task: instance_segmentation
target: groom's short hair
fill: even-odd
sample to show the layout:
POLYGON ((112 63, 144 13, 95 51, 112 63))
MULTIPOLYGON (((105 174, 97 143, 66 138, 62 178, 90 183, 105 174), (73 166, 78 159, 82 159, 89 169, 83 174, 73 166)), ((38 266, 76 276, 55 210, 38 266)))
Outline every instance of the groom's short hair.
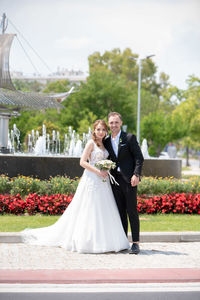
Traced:
POLYGON ((122 122, 122 117, 120 113, 116 112, 110 112, 108 115, 108 121, 111 116, 115 116, 115 115, 119 117, 122 122))

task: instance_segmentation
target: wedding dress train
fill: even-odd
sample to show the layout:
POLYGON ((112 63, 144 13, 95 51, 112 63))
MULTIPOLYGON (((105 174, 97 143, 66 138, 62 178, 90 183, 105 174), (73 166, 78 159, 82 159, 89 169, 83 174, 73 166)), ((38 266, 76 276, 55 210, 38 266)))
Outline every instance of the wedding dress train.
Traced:
MULTIPOLYGON (((85 169, 78 186, 72 201, 61 217, 60 217, 56 223, 48 227, 36 229, 27 229, 21 232, 22 236, 24 242, 29 244, 51 246, 59 246, 64 248, 69 251, 76 251, 82 253, 93 253, 116 252, 129 248, 129 243, 122 226, 122 225, 108 177, 105 182, 104 180, 96 174, 85 169)), ((108 158, 108 154, 107 150, 102 151, 94 142, 94 149, 91 154, 90 164, 93 165, 100 160, 108 158)))

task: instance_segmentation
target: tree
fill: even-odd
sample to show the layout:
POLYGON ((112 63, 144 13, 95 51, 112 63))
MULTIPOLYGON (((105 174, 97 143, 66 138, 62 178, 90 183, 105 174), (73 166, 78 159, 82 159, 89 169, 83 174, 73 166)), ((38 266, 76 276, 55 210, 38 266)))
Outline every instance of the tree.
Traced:
POLYGON ((188 80, 188 89, 185 91, 184 96, 185 100, 176 107, 172 114, 173 122, 177 128, 179 132, 179 138, 182 139, 182 145, 185 146, 186 150, 187 161, 187 165, 189 165, 189 148, 192 147, 193 143, 196 142, 198 143, 200 139, 200 79, 193 76, 190 76, 188 80))
POLYGON ((67 91, 71 86, 70 82, 67 80, 55 80, 57 81, 48 82, 44 90, 42 91, 45 93, 62 93, 67 91))
POLYGON ((159 156, 161 152, 166 145, 171 139, 172 135, 171 128, 170 123, 171 125, 171 120, 170 116, 165 114, 163 111, 156 111, 144 117, 141 123, 141 133, 142 138, 146 138, 148 142, 150 155, 155 156, 159 156))
POLYGON ((193 77, 191 77, 189 82, 188 80, 189 86, 189 88, 185 91, 184 95, 185 99, 186 100, 179 104, 173 112, 173 116, 175 120, 177 118, 182 121, 180 125, 179 123, 179 127, 181 124, 182 130, 182 137, 189 136, 193 139, 196 140, 200 140, 200 121, 199 123, 200 117, 200 80, 195 80, 195 82, 193 77))
MULTIPOLYGON (((105 70, 109 70, 116 75, 120 75, 124 77, 128 81, 132 81, 137 83, 138 77, 138 66, 137 62, 138 54, 133 53, 130 48, 126 48, 123 52, 118 48, 116 48, 111 51, 105 51, 102 55, 98 52, 93 53, 95 54, 90 55, 88 59, 89 63, 89 70, 90 74, 94 72, 98 69, 105 70), (136 60, 129 59, 135 56, 136 60)), ((154 83, 155 79, 155 75, 157 70, 157 68, 151 59, 147 59, 142 61, 143 76, 142 77, 143 82, 147 84, 154 83)))
POLYGON ((110 111, 120 111, 124 119, 124 123, 128 125, 129 129, 134 130, 136 121, 135 117, 136 111, 137 92, 133 93, 131 86, 127 85, 127 83, 125 79, 116 76, 109 70, 99 70, 92 72, 88 78, 86 83, 82 83, 79 88, 79 92, 72 95, 69 102, 64 102, 64 104, 70 112, 71 117, 71 121, 74 127, 77 128, 79 127, 79 123, 82 119, 87 118, 87 113, 90 112, 94 115, 99 119, 107 119, 107 116, 110 111), (76 118, 72 117, 76 115, 76 118))
POLYGON ((26 80, 15 79, 13 82, 16 89, 19 90, 23 91, 24 92, 41 92, 44 87, 44 85, 38 81, 36 80, 32 80, 24 81, 26 80))
POLYGON ((89 126, 91 129, 92 124, 98 119, 96 115, 95 116, 92 112, 88 111, 83 112, 85 113, 84 118, 79 121, 79 126, 77 130, 77 132, 81 135, 88 132, 89 126))

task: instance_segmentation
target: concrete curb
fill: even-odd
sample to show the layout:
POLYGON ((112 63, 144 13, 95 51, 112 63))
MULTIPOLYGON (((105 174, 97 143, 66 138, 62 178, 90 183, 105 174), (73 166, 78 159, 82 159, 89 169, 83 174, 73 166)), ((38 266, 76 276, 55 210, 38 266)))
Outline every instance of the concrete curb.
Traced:
POLYGON ((156 242, 172 242, 176 243, 181 242, 200 242, 200 232, 198 231, 189 231, 187 232, 143 232, 140 234, 140 238, 141 242, 149 243, 156 242))
MULTIPOLYGON (((198 231, 191 231, 187 232, 142 232, 140 235, 140 241, 143 243, 148 243, 169 242, 173 243, 184 242, 200 242, 200 232, 198 231)), ((1 232, 0 235, 0 243, 22 243, 21 233, 17 232, 1 232)), ((131 236, 129 233, 129 239, 131 243, 131 236)))

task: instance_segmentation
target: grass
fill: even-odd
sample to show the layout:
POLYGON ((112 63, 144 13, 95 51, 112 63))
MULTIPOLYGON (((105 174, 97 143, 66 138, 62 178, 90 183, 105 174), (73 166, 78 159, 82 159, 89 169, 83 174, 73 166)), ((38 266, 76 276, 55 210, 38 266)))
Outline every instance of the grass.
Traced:
POLYGON ((141 215, 140 218, 140 223, 141 231, 146 232, 167 231, 200 231, 200 215, 174 214, 167 214, 163 215, 160 214, 156 215, 141 215))
POLYGON ((55 223, 59 217, 60 216, 45 216, 41 215, 29 216, 23 216, 7 215, 4 215, 0 216, 0 232, 18 232, 26 228, 34 228, 45 227, 51 225, 55 223))
POLYGON ((187 171, 191 170, 191 167, 187 166, 183 166, 185 167, 182 167, 182 171, 187 171))
POLYGON ((200 175, 188 175, 182 174, 182 179, 195 180, 200 180, 200 175))
MULTIPOLYGON (((152 232, 161 231, 165 232, 170 231, 200 231, 200 215, 178 215, 171 214, 167 215, 163 215, 157 214, 159 215, 140 215, 140 223, 142 232, 152 232)), ((0 232, 18 232, 26 228, 36 228, 48 226, 56 222, 59 216, 45 216, 41 215, 29 216, 2 215, 0 218, 0 232)))

